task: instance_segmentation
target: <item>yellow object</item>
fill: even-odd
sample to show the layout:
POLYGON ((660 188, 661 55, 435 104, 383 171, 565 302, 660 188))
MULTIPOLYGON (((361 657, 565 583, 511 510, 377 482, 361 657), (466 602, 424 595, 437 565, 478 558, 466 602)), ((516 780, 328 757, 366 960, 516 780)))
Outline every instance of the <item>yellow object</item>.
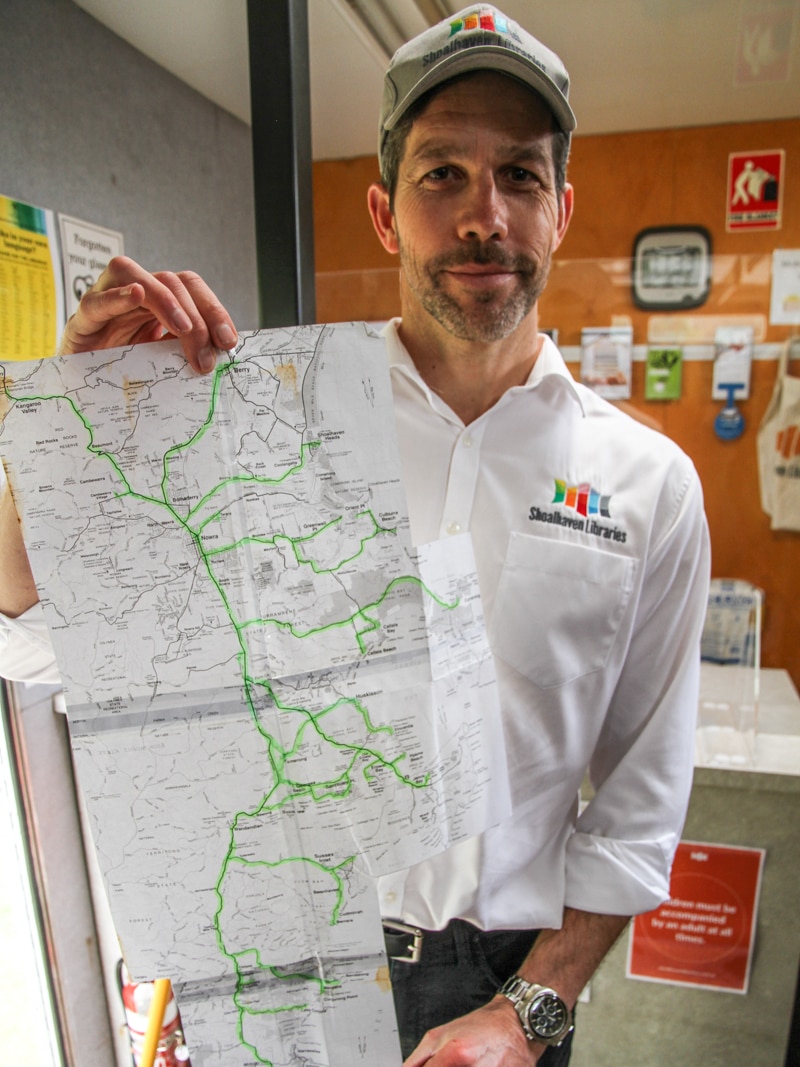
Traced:
POLYGON ((0 196, 0 360, 27 360, 44 358, 55 354, 58 337, 58 307, 51 242, 47 230, 47 218, 44 210, 0 196))
POLYGON ((148 1024, 143 1046, 139 1067, 154 1067, 155 1058, 167 1003, 171 992, 169 979, 157 979, 154 983, 153 997, 148 1016, 148 1024))

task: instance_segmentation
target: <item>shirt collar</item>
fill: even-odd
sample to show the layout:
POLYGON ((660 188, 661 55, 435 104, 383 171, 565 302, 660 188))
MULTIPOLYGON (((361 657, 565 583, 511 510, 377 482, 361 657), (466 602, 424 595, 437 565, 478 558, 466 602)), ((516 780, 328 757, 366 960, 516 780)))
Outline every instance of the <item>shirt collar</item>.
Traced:
MULTIPOLYGON (((509 390, 509 394, 524 391, 530 391, 538 387, 544 379, 550 377, 559 379, 578 404, 584 417, 586 413, 582 399, 574 380, 559 350, 550 337, 544 334, 540 353, 533 366, 526 382, 509 390)), ((419 374, 410 355, 399 337, 398 330, 401 321, 399 317, 388 321, 381 332, 385 338, 390 372, 403 374, 420 388, 434 407, 438 407, 442 402, 429 388, 419 374)))

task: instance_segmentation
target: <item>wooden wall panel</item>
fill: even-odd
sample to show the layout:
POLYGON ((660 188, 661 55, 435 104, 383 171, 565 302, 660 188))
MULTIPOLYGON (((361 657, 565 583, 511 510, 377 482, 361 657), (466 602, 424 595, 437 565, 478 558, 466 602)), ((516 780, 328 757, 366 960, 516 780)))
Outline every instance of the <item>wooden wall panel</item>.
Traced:
MULTIPOLYGON (((557 254, 552 279, 541 301, 542 324, 559 328, 561 344, 579 344, 581 327, 611 324, 611 316, 628 316, 633 324, 637 344, 646 342, 648 313, 634 307, 630 287, 630 260, 636 234, 646 227, 665 225, 702 225, 711 232, 715 260, 711 296, 698 315, 755 314, 767 318, 771 254, 774 248, 800 248, 800 120, 779 121, 575 138, 568 176, 575 189, 575 210, 572 224, 557 254), (786 151, 786 173, 781 230, 730 234, 724 231, 728 159, 729 152, 780 148, 786 151)), ((789 333, 785 328, 769 327, 765 340, 780 340, 789 333)))
MULTIPOLYGON (((558 327, 561 344, 579 344, 581 327, 610 324, 613 315, 631 320, 637 345, 647 341, 649 315, 633 306, 629 284, 630 258, 636 233, 647 226, 699 224, 711 231, 715 256, 712 290, 708 303, 695 316, 744 314, 768 317, 771 253, 774 248, 800 248, 800 120, 768 122, 575 138, 569 174, 576 191, 575 217, 557 257, 548 288, 541 301, 542 324, 558 327), (725 232, 725 198, 729 152, 780 148, 787 154, 781 230, 731 235, 725 232)), ((713 421, 722 404, 711 400, 711 362, 685 362, 682 398, 674 402, 646 402, 643 398, 643 364, 634 364, 632 408, 681 445, 694 461, 702 479, 712 540, 714 575, 748 578, 766 590, 763 663, 787 668, 800 688, 800 533, 773 532, 760 508, 756 458, 756 431, 771 394, 776 368, 774 360, 754 363, 750 399, 741 405, 748 426, 737 442, 720 442, 713 433, 713 421)), ((363 159, 315 164, 315 212, 318 314, 321 320, 384 319, 399 313, 396 259, 384 252, 372 230, 366 207, 366 189, 377 173, 376 159, 363 159)), ((775 343, 789 336, 788 328, 768 327, 766 339, 775 343)))
POLYGON ((380 178, 377 157, 364 157, 355 159, 338 161, 321 161, 314 164, 313 179, 315 231, 315 251, 316 271, 321 274, 345 270, 362 270, 388 267, 396 269, 396 258, 384 251, 373 229, 367 207, 367 190, 370 184, 380 178))

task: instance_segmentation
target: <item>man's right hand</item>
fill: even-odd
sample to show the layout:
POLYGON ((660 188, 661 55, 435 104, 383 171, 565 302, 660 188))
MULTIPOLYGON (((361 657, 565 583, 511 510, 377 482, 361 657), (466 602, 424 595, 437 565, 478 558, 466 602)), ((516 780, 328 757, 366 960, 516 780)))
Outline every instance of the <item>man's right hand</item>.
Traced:
POLYGON ((128 257, 119 256, 112 259, 95 284, 83 297, 75 314, 68 320, 59 349, 60 355, 172 338, 179 339, 188 363, 199 373, 210 373, 216 362, 216 349, 228 350, 236 344, 237 335, 230 316, 211 290, 198 275, 190 271, 150 273, 128 257))

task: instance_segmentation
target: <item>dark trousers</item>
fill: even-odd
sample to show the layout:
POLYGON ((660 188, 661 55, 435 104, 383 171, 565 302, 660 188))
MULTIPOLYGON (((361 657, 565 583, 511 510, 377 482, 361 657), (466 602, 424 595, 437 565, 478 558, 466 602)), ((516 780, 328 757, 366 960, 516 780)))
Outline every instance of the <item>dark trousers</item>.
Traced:
MULTIPOLYGON (((426 933, 419 964, 390 961, 390 970, 403 1056, 407 1057, 428 1030, 481 1007, 495 995, 500 985, 515 972, 527 955, 536 937, 536 931, 500 931, 484 933, 463 920, 453 920, 443 932, 426 933)), ((568 1067, 572 1034, 558 1047, 548 1048, 539 1061, 540 1067, 568 1067)))

